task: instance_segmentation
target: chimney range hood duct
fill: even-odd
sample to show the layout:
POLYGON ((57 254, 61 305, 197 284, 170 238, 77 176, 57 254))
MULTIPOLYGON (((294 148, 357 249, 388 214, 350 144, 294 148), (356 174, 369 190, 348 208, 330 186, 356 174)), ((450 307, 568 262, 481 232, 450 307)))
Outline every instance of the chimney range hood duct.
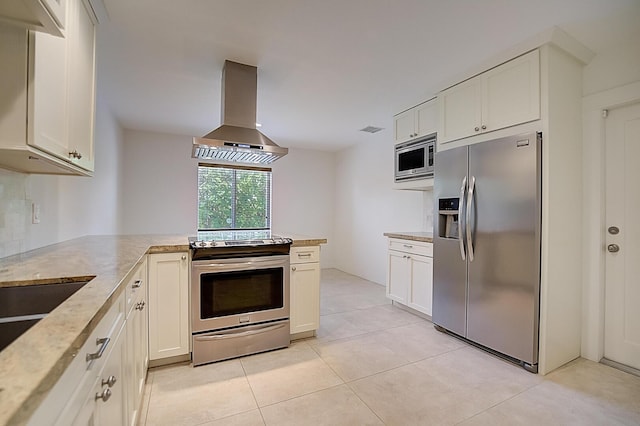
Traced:
POLYGON ((221 126, 202 137, 193 137, 192 158, 208 159, 226 162, 256 164, 270 164, 288 153, 288 149, 280 147, 273 141, 256 129, 257 81, 257 68, 255 67, 226 60, 224 66, 222 76, 222 87, 221 126))

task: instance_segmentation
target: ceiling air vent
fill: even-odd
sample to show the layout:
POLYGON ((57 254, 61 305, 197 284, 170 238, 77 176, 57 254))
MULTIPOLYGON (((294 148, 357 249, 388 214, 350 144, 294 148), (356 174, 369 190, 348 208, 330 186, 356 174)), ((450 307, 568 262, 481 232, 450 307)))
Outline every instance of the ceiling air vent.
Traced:
POLYGON ((373 126, 368 126, 359 130, 365 132, 370 133, 376 133, 384 129, 384 128, 377 127, 373 126))

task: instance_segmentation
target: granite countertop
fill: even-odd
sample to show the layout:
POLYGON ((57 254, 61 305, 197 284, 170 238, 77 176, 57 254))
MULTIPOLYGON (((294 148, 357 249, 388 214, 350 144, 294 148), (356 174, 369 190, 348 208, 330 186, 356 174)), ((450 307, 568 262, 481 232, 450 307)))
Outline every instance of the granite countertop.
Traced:
MULTIPOLYGON (((126 235, 122 236, 89 236, 75 239, 0 259, 0 287, 24 286, 70 282, 89 282, 0 353, 0 424, 24 424, 60 377, 96 326, 124 289, 128 276, 147 253, 157 253, 187 251, 189 247, 187 236, 126 235)), ((307 246, 325 244, 327 239, 285 233, 279 234, 294 239, 292 246, 307 246)))
POLYGON ((323 244, 327 244, 327 239, 325 238, 310 237, 310 236, 296 234, 286 233, 276 233, 277 235, 281 235, 284 237, 290 238, 293 240, 292 247, 305 246, 311 246, 323 244))
POLYGON ((425 242, 432 243, 433 241, 433 232, 385 232, 383 235, 390 238, 394 238, 425 242))
POLYGON ((100 320, 124 289, 126 278, 146 253, 155 253, 185 251, 189 249, 187 236, 89 236, 63 242, 24 253, 0 259, 0 287, 90 281, 41 321, 0 352, 0 424, 23 424, 29 418, 59 378, 100 320))

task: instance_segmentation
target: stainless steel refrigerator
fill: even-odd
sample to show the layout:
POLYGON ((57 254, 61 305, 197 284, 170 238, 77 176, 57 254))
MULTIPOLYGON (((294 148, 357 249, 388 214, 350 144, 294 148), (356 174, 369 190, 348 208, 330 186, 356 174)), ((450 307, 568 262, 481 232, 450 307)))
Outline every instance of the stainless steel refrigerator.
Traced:
POLYGON ((437 152, 436 156, 434 191, 436 215, 434 226, 434 256, 433 321, 436 326, 508 357, 530 371, 537 372, 538 351, 540 273, 541 183, 542 136, 538 133, 530 133, 437 152))

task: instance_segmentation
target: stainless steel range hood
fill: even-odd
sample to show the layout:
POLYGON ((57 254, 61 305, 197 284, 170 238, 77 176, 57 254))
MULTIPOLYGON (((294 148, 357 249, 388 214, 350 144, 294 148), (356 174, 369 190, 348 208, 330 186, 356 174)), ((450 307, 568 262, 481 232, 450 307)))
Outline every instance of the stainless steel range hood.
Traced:
POLYGON ((269 164, 282 157, 288 153, 288 149, 279 146, 266 136, 256 129, 257 81, 257 68, 226 60, 224 66, 222 76, 222 87, 221 126, 202 137, 193 137, 192 158, 211 159, 226 162, 258 164, 269 164))

